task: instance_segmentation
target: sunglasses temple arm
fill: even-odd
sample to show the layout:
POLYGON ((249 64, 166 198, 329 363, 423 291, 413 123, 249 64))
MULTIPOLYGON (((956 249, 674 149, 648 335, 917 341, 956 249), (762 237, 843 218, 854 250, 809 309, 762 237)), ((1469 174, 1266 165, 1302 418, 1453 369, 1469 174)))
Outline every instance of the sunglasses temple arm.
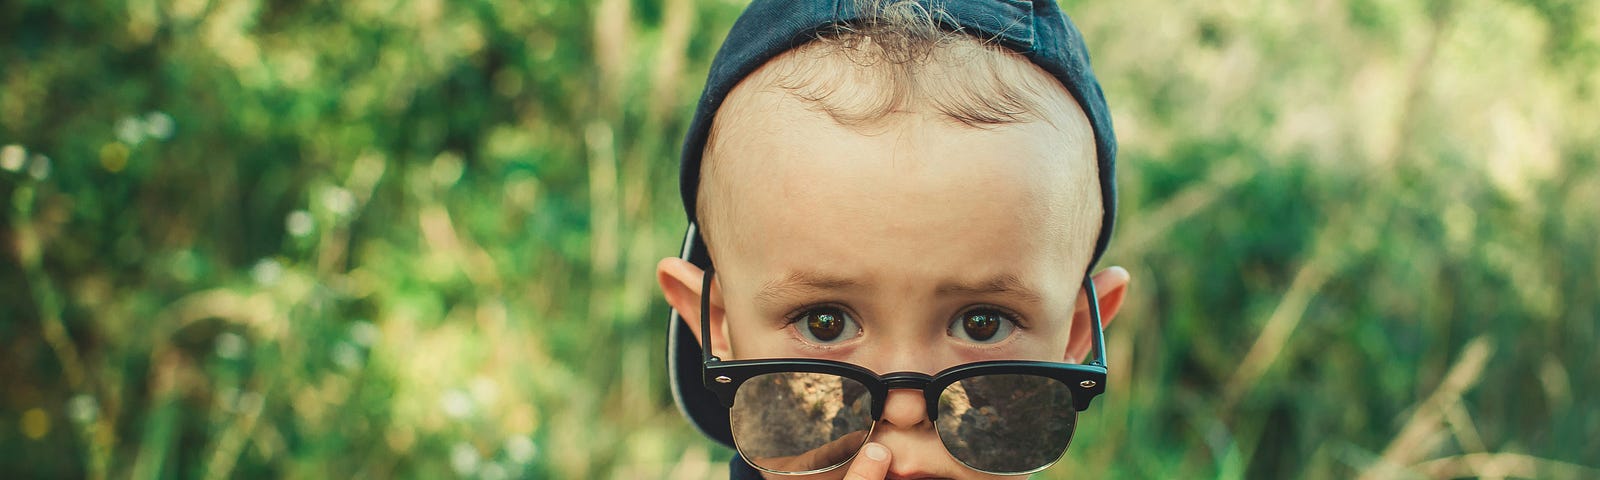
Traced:
POLYGON ((701 293, 701 308, 699 313, 701 345, 703 364, 707 364, 714 360, 719 360, 711 355, 711 345, 709 339, 710 324, 709 319, 711 313, 709 300, 713 275, 713 267, 707 266, 704 271, 703 276, 703 283, 701 293))
POLYGON ((1106 361, 1103 326, 1097 294, 1092 277, 1086 277, 1084 284, 1087 296, 1092 326, 1092 337, 1094 353, 1094 357, 1090 364, 1106 368, 1106 361))
MULTIPOLYGON (((706 370, 706 363, 710 363, 710 346, 706 342, 706 335, 710 330, 710 266, 706 266, 706 274, 701 279, 701 333, 699 333, 699 344, 701 344, 701 371, 706 370)), ((694 240, 699 237, 699 226, 690 220, 690 230, 683 235, 683 248, 682 253, 678 253, 678 258, 690 259, 690 254, 694 254, 694 240)))

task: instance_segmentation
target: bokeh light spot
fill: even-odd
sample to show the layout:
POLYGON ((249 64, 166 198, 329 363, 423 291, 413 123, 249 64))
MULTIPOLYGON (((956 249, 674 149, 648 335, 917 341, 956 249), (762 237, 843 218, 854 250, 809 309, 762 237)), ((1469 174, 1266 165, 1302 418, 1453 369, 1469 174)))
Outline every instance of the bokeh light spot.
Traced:
POLYGON ((445 152, 438 155, 432 164, 431 173, 432 178, 437 186, 444 187, 448 187, 454 185, 460 178, 464 170, 464 164, 461 156, 453 152, 445 152))
POLYGON ((314 226, 314 222, 312 217, 309 212, 302 210, 295 210, 287 215, 285 221, 285 225, 287 232, 296 237, 304 237, 312 233, 314 226))
POLYGON ((468 443, 458 443, 453 446, 450 455, 450 464, 457 474, 464 476, 471 475, 477 471, 480 458, 478 450, 468 443))
POLYGON ((20 426, 23 434, 33 440, 39 440, 49 433, 51 425, 48 415, 41 409, 36 407, 28 410, 22 415, 20 426))
POLYGON ((333 362, 343 370, 351 372, 358 370, 362 367, 363 360, 360 350, 350 343, 341 341, 335 344, 331 354, 333 362))
POLYGON ((47 156, 36 154, 32 158, 28 168, 29 175, 36 180, 42 180, 46 179, 51 171, 51 164, 50 160, 47 156))
POLYGON ((129 116, 121 119, 116 123, 114 129, 116 138, 123 143, 135 146, 139 145, 144 139, 146 134, 144 125, 140 119, 136 117, 129 116))
POLYGON ((110 142, 102 146, 99 152, 100 162, 101 166, 106 170, 113 173, 121 172, 126 167, 129 154, 129 150, 126 145, 120 142, 110 142))
POLYGON ((215 349, 218 356, 225 359, 238 359, 242 357, 246 349, 246 342, 244 338, 236 333, 226 332, 221 334, 217 335, 215 342, 215 349))
POLYGON ((0 148, 0 167, 8 171, 16 172, 22 170, 26 157, 26 150, 19 145, 13 144, 9 144, 0 148))
POLYGON ((503 480, 507 478, 507 473, 504 467, 496 463, 490 463, 485 465, 479 473, 479 477, 483 480, 503 480))
POLYGON ((372 322, 362 320, 354 322, 350 327, 350 335, 352 340, 359 345, 363 347, 371 347, 376 343, 379 337, 380 333, 378 329, 372 322))
POLYGON ((338 217, 343 217, 348 215, 353 212, 356 203, 355 196, 346 188, 336 187, 328 187, 323 190, 321 196, 321 202, 324 209, 338 217))
POLYGON ((469 395, 458 389, 453 389, 446 392, 441 396, 440 403, 440 407, 447 416, 456 419, 463 419, 472 413, 473 407, 473 400, 469 395))
POLYGON ((513 461, 519 463, 529 463, 534 459, 537 453, 536 446, 532 440, 525 436, 519 435, 508 437, 504 447, 507 457, 513 461))
POLYGON ((257 262, 252 268, 250 274, 252 278, 258 285, 265 286, 271 286, 276 284, 282 276, 283 268, 281 264, 274 259, 266 258, 257 262))
POLYGON ((67 411, 69 418, 80 424, 88 424, 98 419, 99 407, 94 397, 86 394, 80 394, 75 396, 68 402, 67 411))
POLYGON ((160 140, 165 140, 170 139, 174 131, 175 123, 172 117, 168 114, 158 111, 154 111, 146 114, 143 123, 146 136, 160 140))

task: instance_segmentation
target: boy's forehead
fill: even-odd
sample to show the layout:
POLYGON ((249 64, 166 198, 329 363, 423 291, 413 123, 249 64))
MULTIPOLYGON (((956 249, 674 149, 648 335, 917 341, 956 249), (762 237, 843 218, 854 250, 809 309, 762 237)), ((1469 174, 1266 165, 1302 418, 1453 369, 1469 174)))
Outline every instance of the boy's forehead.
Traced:
MULTIPOLYGON (((1016 55, 997 55, 971 46, 958 58, 970 58, 987 53, 988 63, 976 64, 937 60, 919 66, 914 74, 927 80, 898 79, 894 71, 877 71, 881 65, 862 65, 842 52, 820 53, 806 45, 778 55, 737 84, 728 94, 717 113, 701 167, 703 177, 746 168, 769 171, 784 165, 768 164, 776 156, 792 159, 809 150, 853 157, 871 157, 865 147, 891 139, 905 148, 891 148, 869 153, 889 153, 894 165, 916 166, 918 157, 908 154, 917 147, 944 145, 959 149, 975 139, 1004 137, 1003 147, 1056 153, 1013 160, 1041 160, 1025 167, 1030 170, 1064 172, 1088 169, 1087 178, 1074 174, 1070 187, 1097 181, 1094 132, 1084 111, 1064 87, 1039 67, 1016 55), (1014 112, 1014 122, 974 126, 951 116, 951 106, 957 109, 1024 107, 1032 111, 1014 112), (882 106, 911 89, 910 98, 895 103, 881 117, 853 123, 838 114, 852 105, 882 106), (986 96, 1029 97, 1007 103, 977 97, 986 96), (825 79, 803 79, 805 70, 825 79), (806 83, 827 83, 822 88, 812 88, 806 83)), ((1007 166, 993 155, 969 156, 967 168, 1003 174, 1007 166)), ((899 71, 901 78, 911 72, 899 71)))
MULTIPOLYGON (((980 128, 944 120, 927 111, 898 111, 871 130, 843 125, 783 91, 751 89, 730 95, 730 121, 703 173, 701 212, 720 265, 726 270, 754 260, 778 270, 818 261, 857 265, 903 260, 893 257, 911 251, 956 262, 992 260, 1027 264, 1021 253, 1051 257, 1035 259, 1082 269, 1090 255, 1101 218, 1094 145, 1088 133, 1068 134, 1060 130, 1070 122, 1028 122, 980 128), (973 235, 992 237, 981 241, 969 241, 973 235)), ((1089 129, 1080 113, 1077 126, 1089 129)))
POLYGON ((873 56, 872 45, 841 49, 815 41, 795 47, 772 58, 733 86, 717 109, 706 150, 707 155, 734 131, 751 125, 749 120, 776 118, 782 121, 783 114, 772 110, 774 103, 801 104, 809 111, 825 113, 834 121, 870 134, 884 124, 907 118, 906 113, 917 113, 928 119, 961 123, 973 128, 1040 121, 1057 126, 1057 135, 1093 144, 1094 133, 1084 109, 1057 79, 1019 54, 983 44, 975 39, 960 36, 921 60, 894 62, 873 56))
POLYGON ((774 58, 735 86, 719 109, 702 165, 698 209, 707 243, 726 274, 763 264, 770 275, 820 258, 843 259, 855 266, 898 261, 896 255, 907 252, 941 256, 952 261, 997 263, 1000 249, 1037 258, 1010 258, 1017 266, 1031 261, 1082 269, 1092 255, 1102 216, 1094 136, 1087 117, 1068 91, 1048 73, 1018 55, 973 47, 956 57, 937 57, 910 70, 858 63, 846 55, 819 53, 804 46, 774 58), (972 124, 961 119, 961 109, 997 106, 1018 111, 1004 123, 972 124), (1005 236, 1003 241, 969 241, 973 233, 1005 236), (949 61, 985 54, 982 64, 949 61), (866 122, 852 116, 850 112, 873 112, 866 122), (1011 97, 1010 103, 989 100, 985 95, 1011 97))
MULTIPOLYGON (((914 108, 896 111, 870 126, 843 125, 790 94, 771 90, 756 90, 744 95, 733 95, 729 122, 707 162, 714 177, 726 177, 734 185, 785 180, 815 183, 825 179, 866 181, 892 191, 890 187, 935 181, 1018 187, 1042 183, 1050 190, 1075 191, 1095 185, 1094 145, 1087 133, 1066 131, 1048 122, 1028 122, 978 127, 952 122, 924 109, 914 108)), ((1072 126, 1088 129, 1080 117, 1072 126)))

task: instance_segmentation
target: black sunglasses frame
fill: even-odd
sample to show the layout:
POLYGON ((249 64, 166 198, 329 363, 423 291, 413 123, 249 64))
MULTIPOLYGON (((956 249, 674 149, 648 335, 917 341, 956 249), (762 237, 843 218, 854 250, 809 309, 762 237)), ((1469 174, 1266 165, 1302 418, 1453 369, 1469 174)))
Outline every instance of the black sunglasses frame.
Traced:
POLYGON ((1009 374, 1021 374, 1048 377, 1065 383, 1073 393, 1074 408, 1078 411, 1086 411, 1094 397, 1105 391, 1107 368, 1104 347, 1104 338, 1097 296, 1091 279, 1086 276, 1083 287, 1087 292, 1092 328, 1093 358, 1087 365, 1058 362, 1000 360, 970 363, 951 367, 931 376, 916 372, 895 372, 880 376, 863 367, 838 361, 798 358, 784 358, 749 360, 723 360, 711 354, 709 346, 710 317, 710 294, 713 271, 709 266, 705 271, 701 293, 700 329, 703 361, 702 379, 705 386, 716 395, 724 407, 732 408, 737 390, 747 380, 765 374, 794 372, 828 374, 852 379, 865 386, 871 396, 871 413, 874 422, 880 421, 889 389, 913 389, 922 391, 926 402, 926 411, 930 420, 937 420, 937 402, 944 389, 955 382, 978 376, 1009 374))

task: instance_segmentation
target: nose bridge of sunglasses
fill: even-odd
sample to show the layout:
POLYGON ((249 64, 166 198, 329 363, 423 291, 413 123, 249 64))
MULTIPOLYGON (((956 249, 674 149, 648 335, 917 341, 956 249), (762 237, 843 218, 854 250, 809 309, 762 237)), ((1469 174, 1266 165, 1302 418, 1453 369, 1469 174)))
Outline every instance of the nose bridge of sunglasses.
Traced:
POLYGON ((882 376, 881 380, 886 389, 892 390, 897 389, 923 389, 932 382, 933 377, 929 375, 917 372, 911 372, 907 371, 890 373, 882 376))
MULTIPOLYGON (((937 420, 938 412, 936 406, 938 397, 937 392, 928 392, 927 389, 934 379, 932 376, 917 372, 904 371, 891 373, 881 376, 880 380, 884 387, 886 392, 900 389, 919 390, 924 398, 924 413, 931 422, 937 420)), ((873 415, 875 419, 882 419, 887 398, 882 402, 875 402, 873 415)))

